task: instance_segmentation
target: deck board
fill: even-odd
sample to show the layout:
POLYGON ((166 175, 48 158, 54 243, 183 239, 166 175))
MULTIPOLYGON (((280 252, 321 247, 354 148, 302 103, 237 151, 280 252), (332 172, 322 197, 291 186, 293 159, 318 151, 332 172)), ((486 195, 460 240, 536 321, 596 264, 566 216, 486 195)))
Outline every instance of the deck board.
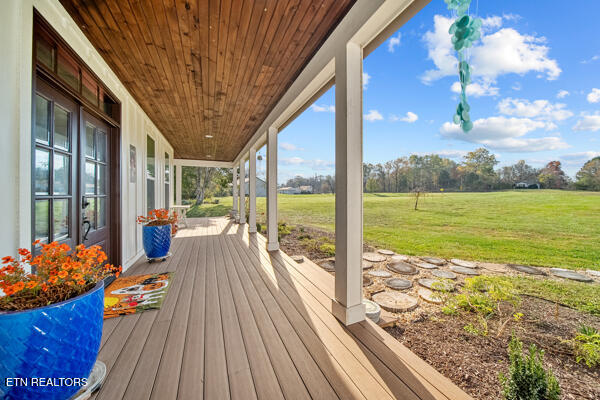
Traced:
POLYGON ((467 399, 471 398, 370 320, 346 328, 331 315, 334 280, 331 275, 311 263, 297 264, 283 252, 266 252, 265 238, 258 234, 249 234, 245 225, 238 225, 225 218, 190 219, 190 227, 179 232, 172 246, 173 256, 163 263, 147 264, 143 258, 127 271, 126 275, 171 271, 176 272, 161 309, 107 320, 103 332, 102 347, 98 358, 107 364, 108 375, 96 399, 200 399, 279 399, 349 399, 354 398, 383 399, 467 399))

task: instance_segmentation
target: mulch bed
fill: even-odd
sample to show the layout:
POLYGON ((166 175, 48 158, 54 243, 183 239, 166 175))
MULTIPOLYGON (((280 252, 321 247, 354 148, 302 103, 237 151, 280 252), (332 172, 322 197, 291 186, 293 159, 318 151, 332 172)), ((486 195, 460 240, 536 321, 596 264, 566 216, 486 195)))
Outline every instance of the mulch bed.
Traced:
POLYGON ((476 399, 502 399, 500 382, 498 378, 498 372, 507 372, 509 363, 507 350, 512 330, 524 343, 524 349, 531 344, 535 344, 545 351, 544 361, 546 366, 552 369, 561 386, 563 399, 600 399, 600 368, 589 368, 583 363, 577 364, 568 343, 562 342, 573 337, 577 328, 582 324, 590 325, 600 329, 600 318, 561 306, 557 308, 555 304, 538 298, 525 297, 520 310, 524 315, 520 323, 511 322, 500 337, 495 337, 501 322, 492 320, 489 324, 490 331, 487 337, 472 334, 465 331, 464 326, 470 322, 477 323, 470 315, 447 316, 440 312, 419 314, 411 323, 400 325, 386 330, 415 353, 476 399))

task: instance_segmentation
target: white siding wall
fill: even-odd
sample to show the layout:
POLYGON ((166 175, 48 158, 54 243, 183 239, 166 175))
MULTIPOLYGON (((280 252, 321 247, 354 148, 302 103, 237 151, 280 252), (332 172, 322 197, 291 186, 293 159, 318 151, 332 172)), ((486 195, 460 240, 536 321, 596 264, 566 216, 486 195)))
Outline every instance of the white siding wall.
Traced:
MULTIPOLYGON (((0 220, 0 256, 14 254, 17 247, 29 247, 31 240, 31 131, 33 7, 37 10, 69 44, 117 97, 122 105, 121 125, 122 211, 122 252, 124 268, 130 266, 142 253, 141 229, 136 223, 136 217, 146 211, 146 181, 145 176, 146 154, 146 135, 152 136, 156 144, 156 207, 164 207, 164 153, 169 153, 172 172, 173 152, 172 147, 110 69, 57 0, 2 0, 0 18, 0 94, 0 183, 0 209, 2 213, 0 220), (129 183, 129 153, 130 143, 136 147, 137 163, 136 183, 129 183)), ((170 196, 173 198, 173 181, 170 196)))

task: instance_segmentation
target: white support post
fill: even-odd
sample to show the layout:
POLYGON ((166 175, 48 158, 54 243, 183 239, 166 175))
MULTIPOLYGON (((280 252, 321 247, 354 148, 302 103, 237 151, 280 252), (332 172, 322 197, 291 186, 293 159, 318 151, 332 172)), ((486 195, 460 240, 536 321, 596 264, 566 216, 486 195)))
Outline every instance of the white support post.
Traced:
POLYGON ((234 166, 233 169, 232 190, 233 203, 231 213, 232 218, 237 222, 238 222, 238 187, 237 166, 234 166))
POLYGON ((240 161, 239 170, 239 189, 240 193, 239 200, 239 224, 246 224, 245 209, 245 160, 243 157, 240 161))
POLYGON ((256 149, 252 146, 249 151, 249 233, 257 233, 256 224, 256 149))
POLYGON ((267 251, 274 251, 279 250, 278 233, 277 206, 277 138, 278 130, 273 127, 269 127, 267 134, 267 251))
POLYGON ((182 205, 182 167, 180 164, 176 164, 176 181, 175 183, 176 187, 175 204, 178 205, 182 205))
POLYGON ((363 224, 362 213, 362 159, 363 138, 362 133, 362 48, 358 43, 348 42, 345 46, 341 47, 335 56, 335 138, 335 179, 335 224, 336 246, 335 269, 335 298, 332 309, 334 314, 345 326, 365 320, 365 307, 362 303, 362 228, 363 224))

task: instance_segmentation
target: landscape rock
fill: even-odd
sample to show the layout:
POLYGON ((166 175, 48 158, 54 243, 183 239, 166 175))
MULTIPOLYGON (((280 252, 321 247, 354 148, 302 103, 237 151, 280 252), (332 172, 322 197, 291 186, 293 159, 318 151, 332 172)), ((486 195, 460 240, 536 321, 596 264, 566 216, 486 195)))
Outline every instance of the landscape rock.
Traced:
POLYGON ((390 250, 384 249, 379 249, 378 252, 379 253, 383 255, 390 256, 396 255, 395 254, 395 252, 390 250))
POLYGON ((387 265, 388 268, 394 272, 405 275, 413 275, 418 274, 418 269, 413 266, 405 262, 399 261, 398 262, 394 262, 387 265))
POLYGON ((363 275, 363 284, 362 282, 363 287, 369 286, 373 284, 373 280, 367 276, 365 275, 363 275))
POLYGON ((448 281, 444 280, 426 278, 422 278, 418 280, 419 285, 431 290, 444 291, 452 291, 455 289, 454 284, 448 281))
POLYGON ((388 311, 398 313, 411 311, 418 307, 418 300, 414 297, 404 293, 398 292, 385 291, 373 295, 372 299, 384 309, 388 311))
POLYGON ((291 259, 297 263, 303 263, 304 261, 304 257, 301 255, 294 255, 290 257, 293 258, 291 259))
POLYGON ((335 272, 335 261, 328 259, 326 260, 324 260, 318 263, 318 265, 324 269, 329 272, 335 272))
POLYGON ((363 299, 362 302, 365 306, 366 310, 366 317, 372 320, 373 322, 378 323, 380 318, 381 312, 381 308, 378 304, 373 301, 367 299, 363 299))
POLYGON ((410 259, 410 257, 406 255, 401 255, 395 254, 397 255, 392 256, 390 260, 392 262, 399 262, 397 261, 408 262, 410 259))
POLYGON ((375 263, 382 262, 386 260, 386 256, 377 253, 371 252, 366 252, 368 253, 363 253, 363 259, 367 261, 375 263))
POLYGON ((373 267, 373 264, 370 262, 363 260, 362 265, 362 269, 364 270, 369 269, 373 267))
POLYGON ((443 259, 438 258, 434 257, 421 257, 419 258, 427 263, 433 264, 439 266, 444 265, 446 261, 443 259))
POLYGON ((412 287, 412 281, 399 278, 391 278, 384 281, 385 285, 393 289, 398 290, 403 290, 408 289, 412 287))
POLYGON ((457 279, 457 275, 454 273, 450 271, 448 271, 436 269, 431 271, 431 274, 438 278, 447 279, 457 279))
POLYGON ((594 280, 593 279, 589 277, 571 270, 566 270, 558 268, 551 268, 550 270, 554 276, 561 277, 561 278, 573 280, 581 282, 591 282, 594 280))
POLYGON ((470 261, 458 259, 451 259, 450 262, 455 265, 462 267, 469 268, 477 268, 477 263, 470 261))
POLYGON ((537 268, 530 266, 514 264, 508 264, 509 267, 516 271, 528 274, 535 275, 547 275, 545 272, 537 268))
POLYGON ((392 276, 393 275, 389 272, 384 270, 372 270, 368 272, 367 273, 367 274, 373 277, 388 278, 392 276))
POLYGON ((600 277, 600 271, 594 270, 589 270, 589 268, 586 272, 591 275, 595 276, 596 277, 600 277))
POLYGON ((450 270, 457 273, 465 275, 476 276, 480 274, 472 268, 463 267, 455 265, 451 266, 450 265, 450 270))
POLYGON ((437 269, 438 267, 439 266, 426 262, 416 262, 415 265, 421 268, 426 269, 437 269))
POLYGON ((428 289, 424 288, 419 288, 417 292, 420 298, 421 298, 427 302, 435 304, 441 304, 443 300, 432 291, 428 289))

